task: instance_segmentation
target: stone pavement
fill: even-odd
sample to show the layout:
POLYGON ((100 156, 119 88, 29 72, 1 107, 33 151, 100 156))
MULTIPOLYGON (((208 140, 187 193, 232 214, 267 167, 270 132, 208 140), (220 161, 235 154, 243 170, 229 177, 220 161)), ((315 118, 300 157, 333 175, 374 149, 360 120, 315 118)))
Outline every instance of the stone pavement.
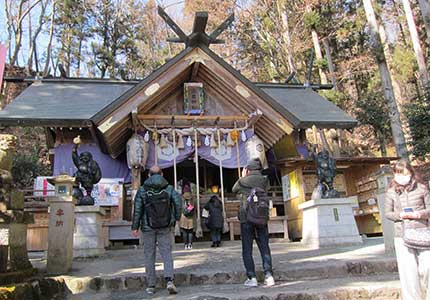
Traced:
POLYGON ((92 292, 69 296, 68 300, 143 300, 149 299, 160 300, 164 299, 171 300, 266 300, 274 299, 279 300, 380 300, 393 300, 400 299, 400 285, 395 275, 376 275, 378 276, 355 277, 351 277, 336 279, 310 280, 302 281, 279 282, 273 287, 269 287, 260 286, 257 288, 249 288, 245 287, 241 284, 232 284, 210 285, 179 287, 177 295, 169 295, 165 289, 158 289, 154 295, 148 295, 144 290, 92 292))
MULTIPOLYGON (((386 255, 382 238, 365 239, 364 245, 329 249, 314 250, 305 247, 300 243, 293 243, 278 239, 271 239, 271 245, 275 278, 281 284, 275 289, 270 289, 275 293, 281 293, 285 290, 292 293, 297 292, 296 287, 312 290, 326 278, 327 282, 322 287, 338 286, 341 280, 347 280, 338 287, 349 287, 351 283, 363 281, 354 289, 354 293, 364 288, 369 293, 369 288, 373 286, 374 280, 370 276, 388 276, 385 281, 393 283, 393 289, 398 292, 397 266, 394 255, 386 255)), ((72 272, 66 276, 62 276, 71 292, 75 294, 82 293, 88 294, 98 292, 89 298, 80 298, 78 294, 76 299, 117 299, 112 297, 124 293, 126 299, 145 299, 144 289, 146 282, 144 275, 143 252, 141 248, 107 251, 105 255, 97 258, 74 260, 72 272)), ((223 291, 227 294, 232 291, 238 290, 242 294, 246 296, 247 292, 243 290, 241 283, 245 280, 245 274, 241 256, 241 241, 225 241, 220 248, 210 248, 210 243, 206 242, 194 243, 194 250, 184 250, 181 244, 176 244, 174 253, 175 261, 175 280, 179 288, 190 296, 211 288, 218 292, 223 291)), ((46 262, 44 258, 33 253, 31 262, 43 272, 46 262)), ((261 269, 261 260, 256 246, 254 252, 257 271, 261 269)), ((162 270, 161 261, 158 257, 157 270, 162 270)), ((162 286, 162 272, 158 271, 160 278, 158 286, 162 286)), ((384 293, 393 291, 381 285, 384 293)), ((325 294, 318 290, 318 297, 325 294)), ((380 299, 397 299, 393 297, 380 299)), ((260 271, 259 278, 263 277, 260 271)), ((275 295, 273 299, 279 297, 275 295)), ((231 297, 227 299, 237 299, 231 297)))

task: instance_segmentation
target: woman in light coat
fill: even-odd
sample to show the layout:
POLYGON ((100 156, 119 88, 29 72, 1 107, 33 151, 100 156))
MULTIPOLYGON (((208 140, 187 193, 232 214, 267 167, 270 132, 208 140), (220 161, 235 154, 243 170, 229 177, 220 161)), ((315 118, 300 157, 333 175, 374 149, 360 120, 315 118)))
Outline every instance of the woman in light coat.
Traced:
POLYGON ((408 225, 408 228, 425 228, 430 226, 430 194, 427 185, 421 180, 407 160, 402 159, 395 163, 393 170, 394 174, 394 178, 386 194, 385 205, 385 217, 395 223, 395 246, 403 300, 430 300, 430 249, 417 249, 406 246, 403 240, 403 227, 408 225))

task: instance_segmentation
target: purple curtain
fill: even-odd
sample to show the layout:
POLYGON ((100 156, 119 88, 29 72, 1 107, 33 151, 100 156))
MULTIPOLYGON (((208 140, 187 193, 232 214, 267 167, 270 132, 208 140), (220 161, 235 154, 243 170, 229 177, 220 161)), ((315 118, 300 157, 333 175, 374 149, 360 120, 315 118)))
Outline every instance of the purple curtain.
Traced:
MULTIPOLYGON (((200 139, 201 145, 198 149, 198 153, 199 157, 219 166, 218 152, 218 148, 212 149, 204 144, 205 136, 201 134, 200 139)), ((173 147, 171 142, 167 140, 167 147, 163 149, 158 149, 158 164, 162 169, 172 167, 173 165, 173 147)), ((223 158, 222 163, 223 167, 232 169, 237 168, 237 153, 236 146, 231 147, 223 147, 221 157, 223 158)), ((190 147, 186 145, 187 136, 183 136, 185 149, 177 150, 176 164, 178 164, 194 154, 194 144, 190 147)), ((240 166, 242 167, 246 166, 248 159, 246 149, 246 142, 242 142, 240 138, 239 146, 240 166)), ((146 168, 152 167, 155 163, 155 147, 153 141, 149 140, 149 156, 146 164, 146 168)), ((246 132, 247 140, 254 135, 253 130, 247 130, 246 132)), ((226 140, 227 135, 225 135, 223 140, 226 140)))
MULTIPOLYGON (((228 168, 233 169, 238 167, 237 158, 237 153, 236 144, 232 147, 222 148, 223 155, 222 156, 222 164, 223 168, 228 168)), ((198 153, 200 157, 206 160, 215 165, 219 166, 219 156, 217 156, 218 152, 218 148, 214 149, 211 149, 210 146, 204 146, 204 136, 201 137, 202 146, 198 148, 198 153)), ((248 160, 246 148, 246 142, 242 142, 241 138, 239 136, 239 149, 240 163, 240 167, 245 167, 248 160)), ((247 140, 254 135, 253 130, 247 130, 246 132, 247 140)), ((226 134, 223 139, 226 140, 227 136, 226 134)))
MULTIPOLYGON (((171 141, 167 141, 167 147, 163 149, 158 148, 158 166, 163 169, 167 168, 172 167, 174 163, 173 158, 173 145, 171 141)), ((185 144, 186 138, 183 136, 185 148, 183 149, 176 149, 176 164, 178 164, 186 159, 194 153, 194 146, 189 147, 185 144)), ((155 145, 151 139, 149 142, 149 152, 148 157, 146 165, 147 170, 155 164, 155 145)))
MULTIPOLYGON (((78 149, 79 154, 82 152, 87 151, 91 153, 94 159, 98 164, 100 166, 103 178, 124 178, 124 182, 131 182, 131 173, 127 166, 126 160, 124 156, 114 159, 110 156, 101 152, 97 145, 87 144, 81 144, 78 149)), ((72 160, 72 152, 73 144, 64 144, 58 146, 55 148, 54 165, 54 177, 63 173, 73 175, 76 170, 76 168, 72 160)))

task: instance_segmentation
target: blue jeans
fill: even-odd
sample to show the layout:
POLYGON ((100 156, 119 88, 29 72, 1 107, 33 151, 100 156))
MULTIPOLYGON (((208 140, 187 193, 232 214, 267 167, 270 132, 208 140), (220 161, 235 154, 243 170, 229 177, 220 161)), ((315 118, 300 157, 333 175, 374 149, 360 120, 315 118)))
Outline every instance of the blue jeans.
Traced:
POLYGON ((262 258, 263 268, 265 275, 272 275, 272 261, 271 254, 269 246, 269 239, 268 226, 257 225, 247 222, 241 224, 242 253, 242 254, 247 276, 249 278, 256 277, 255 266, 252 253, 253 251, 253 240, 255 239, 260 252, 261 258, 262 258))
POLYGON ((211 238, 212 242, 220 242, 221 240, 221 233, 222 229, 211 229, 210 234, 211 232, 211 238))

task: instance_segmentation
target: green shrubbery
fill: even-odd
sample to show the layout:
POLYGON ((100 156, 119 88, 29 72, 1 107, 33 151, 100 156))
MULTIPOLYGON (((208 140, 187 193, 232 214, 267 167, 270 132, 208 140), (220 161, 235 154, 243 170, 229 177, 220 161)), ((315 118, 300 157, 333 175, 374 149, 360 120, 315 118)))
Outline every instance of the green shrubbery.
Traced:
MULTIPOLYGON (((406 115, 408 119, 409 126, 411 138, 410 145, 413 147, 412 154, 419 158, 423 158, 426 156, 430 155, 430 105, 429 101, 419 100, 413 102, 406 106, 406 115)), ((429 93, 426 94, 430 95, 429 93)))

